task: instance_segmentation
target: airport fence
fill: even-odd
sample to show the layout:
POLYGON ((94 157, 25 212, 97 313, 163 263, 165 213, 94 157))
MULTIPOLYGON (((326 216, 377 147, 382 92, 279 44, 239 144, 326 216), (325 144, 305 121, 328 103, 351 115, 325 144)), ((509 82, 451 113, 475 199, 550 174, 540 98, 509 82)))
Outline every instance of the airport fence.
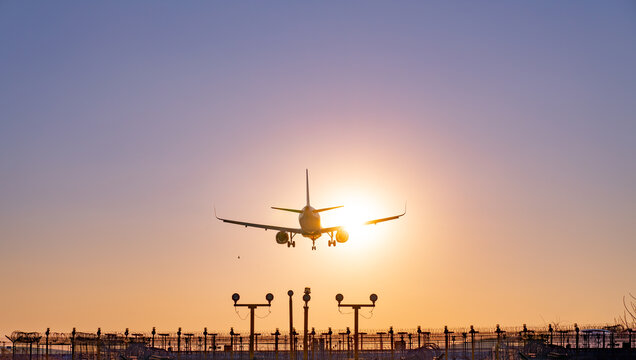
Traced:
MULTIPOLYGON (((421 328, 401 331, 392 329, 360 332, 358 336, 358 358, 363 359, 393 360, 400 359, 424 360, 435 359, 518 359, 602 352, 615 359, 628 354, 629 358, 636 358, 635 337, 632 330, 617 326, 601 328, 597 327, 541 328, 530 329, 526 327, 502 329, 498 326, 494 329, 452 329, 422 330, 421 328)), ((101 333, 76 332, 74 328, 71 333, 35 332, 14 332, 2 346, 1 360, 220 360, 249 360, 249 334, 236 333, 232 328, 229 333, 187 332, 166 332, 132 333, 127 329, 123 332, 101 333)), ((354 358, 355 336, 349 329, 317 331, 312 329, 307 338, 307 351, 306 360, 341 360, 354 358)), ((281 333, 277 330, 272 332, 254 334, 254 358, 272 360, 298 360, 305 359, 302 334, 281 333)))

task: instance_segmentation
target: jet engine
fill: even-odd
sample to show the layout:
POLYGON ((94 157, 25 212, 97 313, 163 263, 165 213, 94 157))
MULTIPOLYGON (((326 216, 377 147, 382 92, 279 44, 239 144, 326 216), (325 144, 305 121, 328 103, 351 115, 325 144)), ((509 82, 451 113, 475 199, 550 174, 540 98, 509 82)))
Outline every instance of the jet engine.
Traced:
POLYGON ((336 240, 340 243, 344 243, 348 240, 349 236, 349 234, 347 231, 343 230, 339 230, 336 234, 336 240))
POLYGON ((289 241, 289 235, 288 233, 283 231, 279 231, 276 235, 276 242, 279 244, 283 245, 288 243, 289 241))

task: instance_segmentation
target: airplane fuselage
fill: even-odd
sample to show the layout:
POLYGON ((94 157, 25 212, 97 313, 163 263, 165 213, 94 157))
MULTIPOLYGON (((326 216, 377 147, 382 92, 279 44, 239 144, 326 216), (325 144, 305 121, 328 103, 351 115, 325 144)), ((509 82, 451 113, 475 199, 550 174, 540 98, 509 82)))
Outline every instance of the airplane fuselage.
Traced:
POLYGON ((315 212, 314 208, 308 205, 303 208, 299 216, 299 223, 302 230, 302 235, 305 237, 311 238, 315 240, 321 236, 321 224, 319 212, 315 212))

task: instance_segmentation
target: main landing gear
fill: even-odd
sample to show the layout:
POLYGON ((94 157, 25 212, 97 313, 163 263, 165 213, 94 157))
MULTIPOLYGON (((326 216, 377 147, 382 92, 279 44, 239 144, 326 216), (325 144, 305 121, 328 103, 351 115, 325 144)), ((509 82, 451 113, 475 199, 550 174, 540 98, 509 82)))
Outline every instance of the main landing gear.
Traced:
POLYGON ((334 239, 334 234, 335 233, 332 232, 328 233, 330 237, 330 241, 329 239, 328 244, 329 247, 334 246, 335 248, 336 244, 336 241, 334 239))
POLYGON ((316 248, 315 243, 316 239, 312 239, 312 250, 316 250, 316 248))
POLYGON ((295 235, 295 233, 290 233, 290 236, 288 241, 287 242, 287 247, 293 247, 295 248, 296 243, 293 239, 295 235))

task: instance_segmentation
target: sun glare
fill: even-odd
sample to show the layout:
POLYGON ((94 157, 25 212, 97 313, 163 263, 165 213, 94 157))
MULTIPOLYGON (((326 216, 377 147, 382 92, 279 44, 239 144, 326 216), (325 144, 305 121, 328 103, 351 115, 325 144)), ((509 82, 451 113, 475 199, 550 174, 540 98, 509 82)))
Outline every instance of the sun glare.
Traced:
POLYGON ((368 236, 369 226, 364 225, 365 222, 379 217, 385 216, 386 211, 382 211, 382 209, 377 208, 377 205, 370 201, 360 198, 350 198, 343 202, 344 207, 335 211, 324 218, 324 226, 330 226, 339 225, 343 226, 350 235, 350 239, 368 236))

